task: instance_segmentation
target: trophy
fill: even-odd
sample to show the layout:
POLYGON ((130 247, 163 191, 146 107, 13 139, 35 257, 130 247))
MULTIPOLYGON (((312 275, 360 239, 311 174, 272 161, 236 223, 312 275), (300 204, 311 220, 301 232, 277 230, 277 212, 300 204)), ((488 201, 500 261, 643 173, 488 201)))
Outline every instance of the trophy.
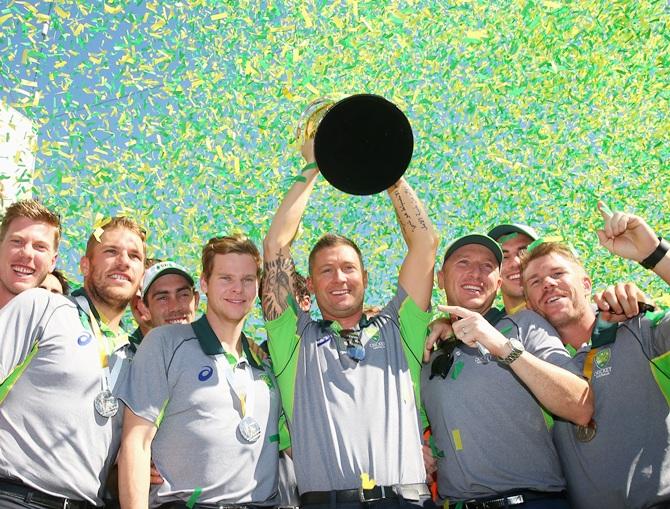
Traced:
POLYGON ((400 179, 409 165, 413 150, 413 136, 410 124, 404 113, 392 103, 380 96, 369 94, 356 94, 337 100, 322 98, 310 104, 301 117, 296 138, 302 143, 313 136, 316 162, 322 175, 334 187, 346 193, 356 195, 370 195, 384 191, 400 179))

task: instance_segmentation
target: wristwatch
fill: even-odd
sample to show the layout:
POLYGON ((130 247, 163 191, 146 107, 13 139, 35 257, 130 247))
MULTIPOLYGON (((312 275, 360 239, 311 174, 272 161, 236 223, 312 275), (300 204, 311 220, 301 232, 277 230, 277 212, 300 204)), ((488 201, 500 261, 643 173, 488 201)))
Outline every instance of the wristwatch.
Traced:
POLYGON ((508 339, 506 344, 511 350, 509 354, 505 358, 500 357, 499 362, 505 365, 508 365, 515 361, 525 350, 524 345, 519 340, 515 339, 508 339))

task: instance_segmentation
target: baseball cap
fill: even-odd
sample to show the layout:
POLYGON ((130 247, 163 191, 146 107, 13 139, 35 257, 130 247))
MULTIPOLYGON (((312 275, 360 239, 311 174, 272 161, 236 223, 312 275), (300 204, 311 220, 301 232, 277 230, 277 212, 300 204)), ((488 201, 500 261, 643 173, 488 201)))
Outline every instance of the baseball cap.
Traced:
POLYGON ((195 284, 193 277, 189 274, 186 268, 172 261, 163 261, 153 265, 146 270, 142 287, 142 298, 144 298, 152 284, 161 276, 169 274, 175 274, 183 276, 193 287, 195 284))
POLYGON ((444 257, 443 262, 447 260, 457 249, 466 245, 475 244, 481 245, 489 249, 494 255, 499 265, 502 263, 503 255, 502 250, 498 243, 492 238, 486 235, 478 234, 467 234, 453 241, 448 247, 444 257))
POLYGON ((529 226, 522 224, 500 224, 490 230, 487 235, 497 241, 504 236, 515 233, 520 233, 526 235, 534 241, 540 237, 536 230, 529 226))

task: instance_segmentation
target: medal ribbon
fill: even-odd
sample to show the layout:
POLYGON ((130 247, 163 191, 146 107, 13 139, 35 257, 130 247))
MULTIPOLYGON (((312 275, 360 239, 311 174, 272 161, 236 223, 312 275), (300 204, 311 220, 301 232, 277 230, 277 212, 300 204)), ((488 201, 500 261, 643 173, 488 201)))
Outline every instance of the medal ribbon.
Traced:
POLYGON ((110 338, 102 332, 100 325, 98 321, 93 314, 87 299, 83 296, 75 296, 77 306, 82 313, 87 317, 91 330, 96 338, 99 352, 100 364, 103 370, 101 381, 101 387, 103 391, 106 390, 113 391, 118 380, 122 365, 122 359, 126 357, 124 352, 116 352, 117 359, 111 372, 109 366, 109 358, 114 352, 110 352, 109 344, 110 338))
POLYGON ((254 380, 252 367, 245 358, 244 369, 238 369, 234 371, 228 359, 229 354, 225 352, 214 357, 216 365, 221 368, 228 383, 231 389, 240 401, 242 418, 248 416, 253 417, 255 398, 255 393, 253 389, 254 380))

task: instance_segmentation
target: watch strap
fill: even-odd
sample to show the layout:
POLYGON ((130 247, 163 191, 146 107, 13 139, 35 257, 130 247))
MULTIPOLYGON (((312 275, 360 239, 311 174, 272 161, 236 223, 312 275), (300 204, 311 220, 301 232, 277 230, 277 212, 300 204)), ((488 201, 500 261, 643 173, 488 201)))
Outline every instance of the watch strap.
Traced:
POLYGON ((522 344, 518 342, 522 347, 515 346, 515 342, 508 340, 508 344, 510 345, 512 349, 510 353, 505 357, 499 359, 499 362, 505 365, 509 365, 521 356, 521 355, 525 350, 522 344))
POLYGON ((655 250, 646 258, 639 262, 645 269, 652 270, 658 263, 666 254, 670 249, 670 243, 659 237, 659 243, 655 250))

